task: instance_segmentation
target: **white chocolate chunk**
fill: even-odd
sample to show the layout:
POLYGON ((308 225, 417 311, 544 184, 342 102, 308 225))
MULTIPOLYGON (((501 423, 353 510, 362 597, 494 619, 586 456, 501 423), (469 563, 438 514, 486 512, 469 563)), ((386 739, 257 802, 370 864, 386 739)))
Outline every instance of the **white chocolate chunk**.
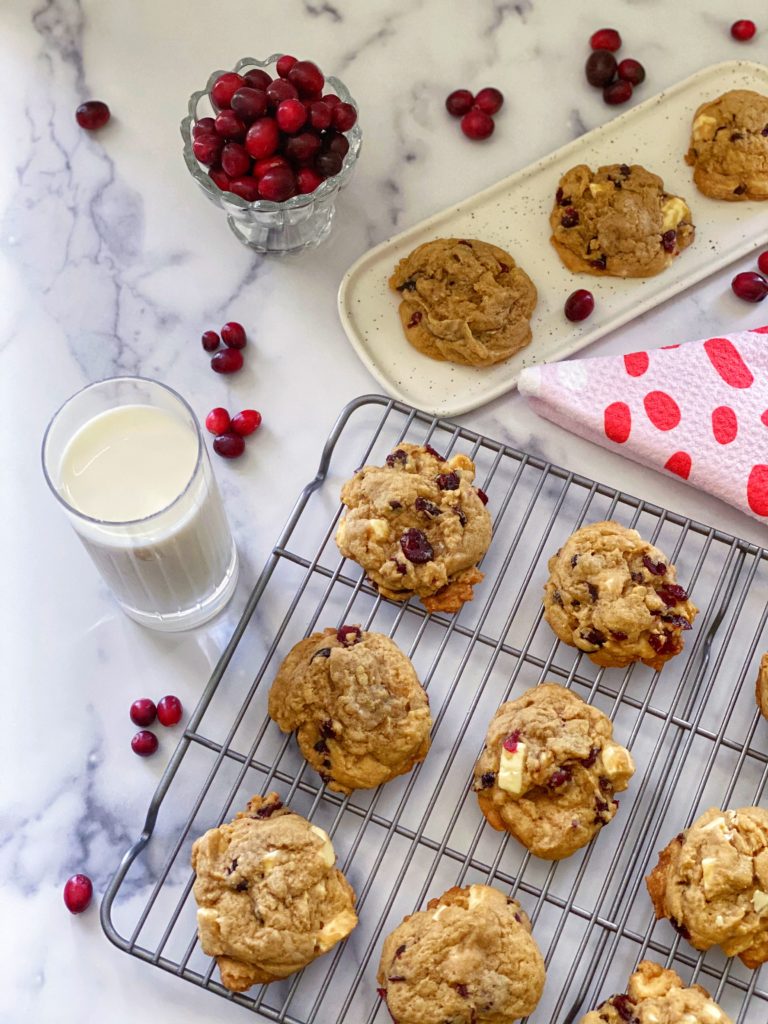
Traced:
POLYGON ((357 924, 357 917, 353 910, 343 910, 324 925, 318 934, 317 945, 322 951, 326 951, 348 935, 357 924))
POLYGON ((717 817, 707 824, 708 825, 701 826, 701 831, 711 831, 718 830, 724 834, 726 830, 726 823, 724 817, 717 817))
POLYGON ((487 887, 480 885, 471 885, 469 889, 469 894, 468 909, 472 910, 488 900, 488 892, 487 887))
POLYGON ((265 875, 269 874, 276 867, 280 860, 281 856, 279 851, 269 851, 262 859, 261 866, 265 875))
POLYGON ((525 763, 526 747, 525 743, 518 742, 516 751, 511 753, 502 746, 499 770, 497 778, 497 785, 503 790, 515 796, 521 795, 523 784, 522 780, 525 763))
POLYGON ((768 907, 768 893, 761 890, 754 890, 752 897, 752 901, 754 909, 757 913, 760 913, 768 907))
POLYGON ((662 209, 662 215, 663 219, 662 228, 662 232, 675 229, 678 225, 686 216, 690 216, 690 211, 686 203, 678 197, 672 197, 663 204, 662 209))
POLYGON ((693 138, 698 140, 710 135, 709 126, 717 124, 717 119, 711 115, 702 114, 693 122, 693 138))
POLYGON ((439 906, 434 912, 432 916, 432 920, 438 920, 449 908, 447 904, 439 906))
POLYGON ((590 183, 588 187, 593 197, 605 192, 612 191, 614 186, 604 183, 590 183))
POLYGON ((322 840, 322 845, 319 851, 318 851, 326 866, 330 867, 334 865, 336 857, 330 838, 324 830, 311 824, 310 831, 317 835, 322 840))
POLYGON ((602 761, 606 772, 609 777, 614 778, 621 775, 630 775, 634 773, 634 762, 628 750, 620 745, 608 741, 602 748, 602 761))
POLYGON ((373 538, 379 540, 387 540, 390 535, 390 528, 388 522, 384 519, 371 519, 369 522, 369 527, 373 538))
POLYGON ((710 894, 713 887, 717 886, 717 858, 713 857, 704 857, 701 862, 704 889, 706 894, 710 894))
POLYGON ((713 1004, 708 1004, 703 1007, 700 1013, 700 1019, 703 1024, 716 1024, 723 1019, 723 1013, 718 1007, 713 1004))

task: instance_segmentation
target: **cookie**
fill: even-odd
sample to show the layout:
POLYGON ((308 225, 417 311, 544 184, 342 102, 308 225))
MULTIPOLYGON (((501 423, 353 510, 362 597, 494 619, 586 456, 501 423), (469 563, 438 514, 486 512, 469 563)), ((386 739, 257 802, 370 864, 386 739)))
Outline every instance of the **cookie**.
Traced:
POLYGON ((503 249, 478 240, 449 238, 425 243, 399 262, 388 283, 401 296, 399 314, 406 338, 417 350, 434 359, 472 366, 488 366, 505 360, 530 343, 532 335, 529 322, 537 300, 536 288, 528 276, 503 249))
POLYGON ((364 466, 342 487, 341 500, 348 508, 337 529, 336 542, 342 554, 360 564, 384 598, 403 601, 416 594, 430 611, 456 612, 473 597, 473 586, 484 577, 476 567, 491 542, 491 520, 484 503, 485 497, 473 487, 475 464, 463 453, 444 460, 432 447, 402 443, 387 456, 385 466, 364 466))
POLYGON ((613 164, 600 167, 595 173, 587 165, 579 165, 566 172, 560 180, 550 218, 553 245, 565 266, 573 272, 624 278, 652 277, 667 268, 680 253, 692 243, 695 233, 690 210, 684 199, 666 192, 661 178, 639 165, 613 164))
POLYGON ((676 836, 660 854, 658 863, 646 880, 657 918, 668 918, 673 927, 698 950, 705 950, 718 945, 727 956, 738 956, 748 968, 755 969, 768 959, 768 811, 758 807, 746 807, 735 810, 712 808, 695 821, 690 828, 676 836))
POLYGON ((561 860, 585 845, 613 818, 619 806, 613 794, 626 789, 635 768, 631 753, 612 739, 613 727, 609 718, 569 690, 550 682, 528 690, 523 696, 500 706, 489 725, 484 748, 475 765, 473 786, 482 812, 494 829, 508 831, 536 856, 550 860, 561 860))
POLYGON ((695 113, 692 125, 690 145, 684 160, 693 167, 694 182, 701 193, 712 198, 729 201, 768 200, 768 97, 750 90, 733 90, 714 100, 701 105, 695 113))
POLYGON ((626 994, 615 995, 582 1018, 580 1024, 692 1024, 732 1024, 731 1019, 712 999, 706 989, 697 984, 687 988, 676 972, 649 961, 641 961, 636 970, 630 977, 626 994))
POLYGON ((756 683, 756 701, 761 714, 768 719, 768 653, 764 653, 761 659, 760 666, 756 683))
POLYGON ((531 934, 530 922, 519 904, 495 888, 484 885, 471 885, 463 888, 453 887, 437 899, 429 900, 427 910, 411 914, 385 938, 377 977, 380 991, 396 1024, 503 1024, 523 1018, 534 1010, 542 994, 545 977, 544 960, 531 934))
POLYGON ((429 750, 431 722, 428 699, 410 661, 391 639, 380 633, 363 631, 357 626, 345 626, 338 630, 331 628, 315 633, 295 645, 282 663, 269 693, 269 715, 285 733, 294 731, 302 754, 331 790, 349 794, 356 789, 373 788, 411 770, 415 764, 423 760, 429 750))
POLYGON ((610 520, 585 526, 575 532, 548 562, 550 575, 544 592, 544 617, 560 640, 585 652, 596 665, 622 668, 638 660, 657 671, 684 648, 682 632, 690 629, 698 611, 683 587, 676 583, 676 569, 661 551, 641 538, 638 532, 610 520))
POLYGON ((263 797, 252 797, 245 812, 238 813, 233 821, 208 831, 193 843, 191 864, 197 875, 192 890, 198 906, 197 917, 199 939, 203 951, 217 960, 223 986, 232 991, 244 991, 256 984, 266 984, 296 972, 345 938, 358 923, 354 908, 355 894, 342 872, 334 867, 335 853, 327 833, 283 806, 276 792, 263 797))

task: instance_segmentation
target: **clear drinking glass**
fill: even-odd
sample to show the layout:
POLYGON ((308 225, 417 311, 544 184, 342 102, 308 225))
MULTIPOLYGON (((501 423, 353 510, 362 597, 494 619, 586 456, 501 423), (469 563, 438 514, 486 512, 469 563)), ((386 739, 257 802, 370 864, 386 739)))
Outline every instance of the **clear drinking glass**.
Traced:
POLYGON ((90 384, 66 401, 49 422, 42 445, 43 470, 48 485, 63 508, 83 544, 123 611, 141 624, 161 631, 178 631, 202 624, 222 609, 234 592, 238 573, 237 554, 199 426, 192 409, 179 394, 159 382, 138 377, 117 377, 90 384), (144 406, 173 416, 174 437, 183 439, 192 470, 188 479, 161 509, 142 518, 126 520, 114 515, 107 519, 96 518, 71 505, 62 469, 69 444, 84 427, 94 431, 93 420, 122 406, 131 406, 128 417, 141 416, 144 406))

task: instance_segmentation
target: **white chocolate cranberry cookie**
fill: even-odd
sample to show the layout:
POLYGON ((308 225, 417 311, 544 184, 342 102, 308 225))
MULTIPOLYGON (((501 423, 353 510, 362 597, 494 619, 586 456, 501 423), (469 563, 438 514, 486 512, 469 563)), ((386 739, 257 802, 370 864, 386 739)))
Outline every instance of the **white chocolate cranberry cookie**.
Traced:
POLYGON ((694 168, 694 181, 699 191, 711 198, 730 201, 768 200, 768 97, 749 90, 733 90, 714 100, 701 105, 694 115, 689 148, 685 158, 687 163, 694 168))

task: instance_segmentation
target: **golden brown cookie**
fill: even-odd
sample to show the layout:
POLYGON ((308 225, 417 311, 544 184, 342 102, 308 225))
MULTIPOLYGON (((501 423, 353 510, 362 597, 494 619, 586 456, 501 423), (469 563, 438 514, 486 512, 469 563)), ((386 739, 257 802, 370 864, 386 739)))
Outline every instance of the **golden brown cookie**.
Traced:
POLYGON ((676 569, 661 551, 642 539, 638 532, 610 520, 587 525, 576 531, 548 562, 550 576, 545 586, 544 617, 560 640, 585 652, 594 663, 606 667, 624 667, 639 660, 657 671, 683 648, 682 632, 690 629, 698 611, 682 586, 676 583, 676 569))
POLYGON ((522 697, 501 705, 490 723, 482 753, 475 764, 473 785, 483 814, 494 829, 508 831, 535 855, 552 861, 567 857, 590 841, 614 816, 619 806, 613 794, 626 789, 635 767, 630 752, 612 740, 613 726, 609 718, 569 690, 550 682, 528 690, 522 697))
POLYGON ((544 961, 531 933, 531 924, 519 904, 494 888, 482 884, 450 889, 439 898, 429 901, 427 910, 411 914, 385 938, 377 978, 392 1018, 399 1024, 507 1024, 533 1012, 542 994, 545 977, 544 961))
POLYGON ((473 487, 475 464, 462 453, 445 460, 432 447, 403 443, 387 456, 385 466, 364 466, 342 487, 341 500, 348 508, 337 529, 336 541, 342 554, 359 563, 384 597, 399 601, 417 594, 429 611, 457 612, 465 601, 472 599, 472 586, 483 578, 476 567, 491 541, 491 519, 485 507, 486 496, 473 487))
POLYGON ((627 278, 648 277, 661 273, 693 240, 695 234, 689 207, 681 197, 665 192, 662 179, 639 165, 614 164, 600 167, 595 173, 587 165, 577 165, 560 178, 550 219, 552 234, 551 241, 565 266, 573 272, 627 278))
POLYGON ((580 1024, 673 1024, 732 1024, 731 1019, 712 999, 706 989, 699 985, 687 987, 676 972, 644 959, 630 977, 626 994, 614 995, 600 1006, 583 1017, 580 1024))
POLYGON ((528 276, 503 249, 478 240, 449 238, 425 243, 399 262, 389 282, 391 288, 400 294, 399 312, 405 336, 414 347, 431 358, 473 366, 486 366, 504 361, 531 341, 530 319, 537 300, 536 289, 528 276))
POLYGON ((198 934, 203 951, 217 960, 223 986, 233 991, 245 991, 253 985, 272 982, 296 972, 345 938, 357 924, 354 892, 341 871, 334 867, 335 853, 327 833, 283 806, 276 792, 256 798, 231 822, 209 830, 192 845, 192 866, 196 873, 193 892, 197 905, 198 934))
POLYGON ((748 968, 755 969, 768 959, 768 811, 758 807, 746 807, 735 810, 710 809, 668 844, 660 854, 658 863, 646 880, 657 918, 668 918, 673 927, 698 950, 705 950, 719 945, 727 956, 738 956, 748 968))
POLYGON ((689 148, 684 160, 694 168, 694 181, 699 191, 711 198, 732 201, 768 199, 768 97, 750 90, 733 90, 714 100, 701 105, 694 115, 689 148))
POLYGON ((295 645, 282 663, 269 693, 269 715, 285 733, 294 731, 302 754, 331 790, 350 794, 354 789, 375 787, 411 770, 415 764, 423 760, 429 750, 431 722, 428 699, 409 659, 389 637, 350 624, 338 630, 331 628, 315 633, 295 645))
POLYGON ((761 659, 756 685, 756 701, 761 714, 768 719, 768 653, 764 653, 761 659))

